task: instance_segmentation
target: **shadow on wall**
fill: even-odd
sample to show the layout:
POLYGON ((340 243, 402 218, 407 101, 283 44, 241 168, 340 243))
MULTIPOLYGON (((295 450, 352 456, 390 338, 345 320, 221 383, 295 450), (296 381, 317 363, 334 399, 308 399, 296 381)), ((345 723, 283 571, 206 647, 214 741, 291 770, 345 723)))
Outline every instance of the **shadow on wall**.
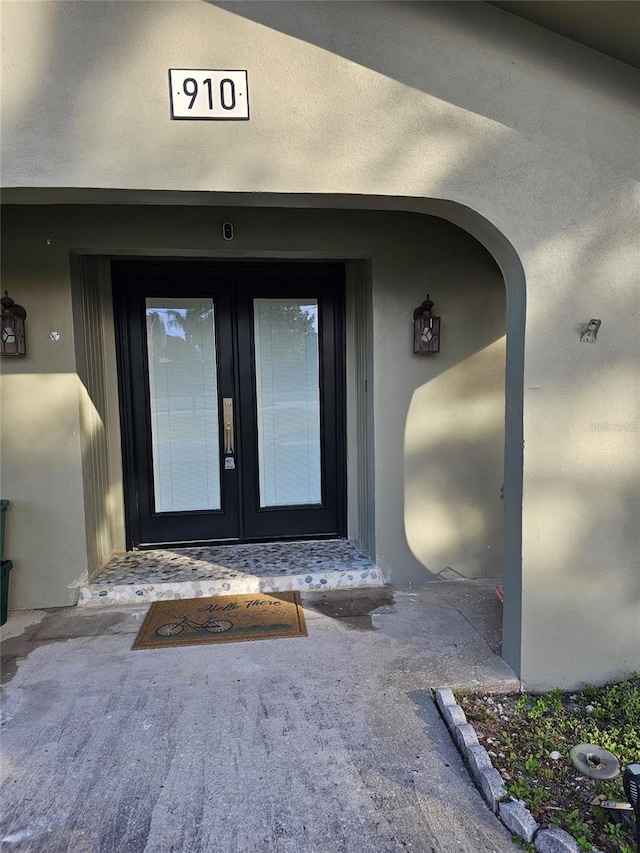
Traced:
MULTIPOLYGON (((468 577, 501 576, 504 528, 501 489, 504 467, 505 400, 505 284, 497 264, 481 244, 450 223, 434 217, 402 213, 356 212, 338 212, 323 214, 344 227, 377 223, 373 294, 373 312, 376 480, 378 497, 375 559, 395 583, 435 577, 447 565, 468 577), (423 357, 413 353, 413 310, 425 297, 429 288, 437 302, 437 313, 443 317, 443 343, 440 353, 423 357)), ((303 223, 306 211, 295 214, 303 223)))
POLYGON ((404 429, 404 527, 409 548, 418 562, 433 577, 497 577, 503 574, 504 521, 501 494, 504 472, 505 352, 505 285, 491 257, 482 249, 472 257, 458 258, 436 265, 429 273, 430 280, 447 279, 450 283, 441 300, 443 331, 441 352, 432 356, 413 356, 412 377, 418 378, 408 404, 404 429))
MULTIPOLYGON (((616 203, 620 187, 613 181, 603 189, 600 170, 607 172, 612 161, 628 165, 630 173, 635 171, 636 152, 635 137, 622 134, 613 138, 609 130, 619 108, 637 108, 637 73, 634 69, 498 9, 479 3, 382 3, 369 4, 311 2, 288 5, 286 15, 278 2, 205 2, 320 49, 312 53, 314 61, 324 68, 323 52, 343 59, 335 84, 353 91, 357 110, 372 108, 372 133, 376 141, 362 140, 360 160, 354 160, 348 121, 342 139, 334 124, 327 153, 378 176, 381 188, 398 174, 410 172, 422 177, 428 191, 417 195, 465 199, 476 174, 491 178, 500 206, 505 202, 500 186, 516 179, 519 188, 518 205, 524 199, 545 211, 541 225, 549 235, 562 234, 567 227, 616 203), (555 194, 562 201, 564 184, 571 198, 575 185, 582 188, 583 203, 579 210, 568 211, 563 204, 550 205, 540 181, 540 170, 553 150, 555 194), (378 145, 388 137, 394 145, 383 151, 378 145), (363 68, 374 73, 363 78, 356 70, 363 68), (562 115, 562 121, 548 122, 549 115, 562 115), (458 107, 454 120, 446 105, 458 107), (593 111, 594 97, 598 99, 598 112, 593 111), (442 157, 443 144, 447 150, 446 163, 442 157)), ((295 148, 301 162, 315 162, 315 152, 295 148)), ((304 81, 304 92, 316 90, 313 78, 304 81)))
MULTIPOLYGON (((584 294, 594 294, 593 253, 602 257, 598 280, 610 284, 609 268, 620 274, 620 262, 609 263, 609 251, 632 252, 624 234, 611 235, 606 220, 618 225, 632 208, 618 177, 637 153, 627 134, 609 132, 631 83, 631 69, 480 4, 372 4, 380 14, 352 19, 360 3, 290 4, 270 3, 216 4, 230 12, 317 47, 306 54, 321 62, 330 78, 354 63, 372 70, 372 76, 353 76, 359 87, 345 105, 371 103, 371 134, 354 153, 348 121, 341 133, 326 92, 311 116, 320 133, 292 134, 270 158, 243 147, 232 165, 214 156, 191 164, 192 185, 278 192, 283 174, 299 174, 299 187, 314 188, 313 173, 335 167, 336 186, 352 191, 340 161, 347 148, 356 193, 359 175, 374 176, 382 194, 407 172, 407 193, 467 200, 482 174, 488 183, 481 213, 491 218, 498 211, 500 223, 521 222, 524 198, 539 212, 530 218, 536 231, 521 233, 517 248, 542 279, 543 265, 534 256, 546 254, 556 266, 535 287, 549 289, 533 309, 558 316, 590 314, 582 293, 554 285, 568 281, 585 282, 584 294), (472 49, 453 76, 447 29, 467 39, 472 49), (425 59, 425 10, 428 6, 435 35, 429 35, 429 50, 442 50, 442 62, 425 59), (548 199, 541 165, 552 158, 558 183, 548 199), (445 142, 454 154, 438 163, 437 175, 430 171, 430 150, 441 150, 445 142), (518 196, 502 194, 504 163, 510 164, 509 183, 517 182, 518 196), (326 137, 328 114, 332 118, 329 150, 318 151, 317 139, 326 137), (424 127, 419 105, 429 106, 430 124, 424 127), (611 181, 602 181, 614 161, 620 168, 611 181), (446 102, 460 107, 453 117, 446 112, 446 102), (329 61, 332 55, 346 58, 338 68, 329 61), (595 126, 595 132, 579 133, 586 121, 595 126), (578 204, 574 184, 580 188, 582 204, 578 204), (562 120, 546 122, 550 114, 562 120)), ((588 556, 586 570, 572 556, 573 571, 602 572, 587 543, 595 530, 605 541, 625 527, 625 543, 638 543, 637 508, 628 473, 637 457, 639 445, 623 433, 603 433, 604 461, 612 448, 629 459, 625 471, 593 470, 592 440, 577 449, 569 433, 585 434, 593 417, 580 409, 580 400, 612 399, 611 423, 629 420, 620 410, 620 399, 633 400, 632 364, 618 360, 619 351, 636 351, 631 324, 617 320, 620 344, 609 347, 610 362, 602 364, 606 316, 600 343, 591 356, 573 351, 568 329, 566 349, 544 353, 539 345, 529 354, 528 371, 539 375, 539 382, 566 386, 567 435, 546 435, 543 417, 533 440, 546 443, 556 463, 542 467, 543 453, 531 453, 541 467, 528 463, 528 488, 537 510, 529 509, 532 536, 588 556), (607 500, 598 508, 587 498, 594 482, 607 500), (570 474, 581 466, 585 473, 582 481, 570 474), (563 457, 572 462, 568 473, 562 470, 563 457), (578 467, 574 457, 586 453, 578 467)), ((40 4, 49 27, 38 87, 21 96, 4 125, 21 125, 19 156, 26 162, 46 164, 47 135, 36 133, 38 116, 47 115, 53 102, 59 126, 82 127, 82 106, 108 95, 103 114, 112 127, 101 148, 87 152, 92 137, 74 133, 66 150, 69 162, 85 162, 90 155, 92 176, 100 157, 128 152, 123 142, 137 118, 114 104, 114 59, 119 59, 118 74, 130 74, 138 38, 153 45, 154 25, 165 9, 137 3, 135 21, 124 11, 134 4, 87 4, 98 9, 99 47, 89 38, 85 54, 74 57, 82 92, 65 89, 69 55, 85 34, 85 18, 74 19, 74 4, 40 4)), ((167 147, 183 161, 189 145, 169 137, 154 141, 160 182, 167 147)), ((126 179, 148 178, 149 150, 141 149, 126 160, 126 179)), ((512 487, 505 478, 505 511, 511 502, 516 525, 522 498, 517 476, 512 487)), ((551 567, 536 564, 540 596, 551 593, 555 581, 551 567)), ((628 573, 638 558, 621 551, 612 557, 636 591, 636 578, 628 573)), ((297 86, 308 92, 314 68, 302 68, 297 86)), ((165 91, 158 89, 153 108, 166 115, 165 91)), ((616 601, 627 600, 626 584, 617 584, 616 601)), ((506 560, 516 567, 517 536, 506 560)), ((265 58, 265 38, 260 38, 258 62, 265 58)), ((631 317, 637 306, 617 306, 631 317)), ((291 78, 292 69, 283 64, 282 75, 291 78)))
MULTIPOLYGON (((206 0, 210 4, 321 48, 415 89, 427 91, 435 97, 525 133, 536 128, 536 113, 545 111, 556 82, 574 77, 576 66, 583 66, 575 91, 577 98, 593 96, 594 82, 606 88, 600 69, 604 67, 620 81, 631 81, 630 69, 593 50, 550 31, 494 8, 468 3, 455 9, 446 2, 433 2, 426 14, 421 4, 389 2, 376 4, 376 14, 368 16, 354 4, 328 3, 320 0, 291 7, 283 14, 278 2, 206 0), (460 74, 472 76, 480 71, 480 63, 487 63, 488 75, 482 74, 483 86, 462 86, 450 72, 452 42, 469 53, 460 63, 460 74), (508 102, 498 97, 486 98, 487 90, 525 86, 527 108, 516 116, 509 112, 508 102), (425 57, 425 28, 437 32, 429 47, 433 58, 425 57), (531 76, 539 77, 543 87, 536 91, 531 88, 531 76), (520 60, 516 67, 505 64, 515 56, 520 60), (540 65, 540 54, 546 54, 544 70, 540 65), (402 49, 397 48, 402 37, 402 49)), ((633 89, 628 86, 629 104, 636 106, 633 89)), ((580 106, 578 99, 572 108, 579 114, 580 106)))
POLYGON ((416 559, 435 577, 500 577, 503 572, 503 549, 504 527, 501 494, 504 452, 504 376, 505 342, 504 337, 414 391, 408 414, 405 433, 404 496, 405 529, 409 546, 416 559))
MULTIPOLYGON (((22 81, 22 91, 10 91, 3 83, 3 124, 8 138, 12 137, 20 147, 12 153, 5 143, 3 152, 6 159, 12 154, 20 161, 30 164, 30 186, 50 185, 48 145, 56 152, 62 128, 74 128, 73 134, 64 134, 67 141, 65 154, 69 161, 79 163, 85 168, 91 168, 92 151, 83 136, 80 116, 84 110, 91 111, 98 102, 102 104, 101 115, 121 133, 122 114, 116 123, 112 119, 119 111, 109 113, 107 109, 109 88, 114 86, 114 70, 122 74, 136 48, 144 40, 152 10, 139 3, 139 14, 122 21, 115 4, 94 3, 93 8, 95 16, 90 29, 72 2, 58 5, 34 4, 31 11, 28 32, 17 33, 25 42, 24 50, 31 63, 29 72, 22 81), (55 104, 55 123, 46 134, 38 131, 38 122, 50 112, 51 104, 55 104), (71 62, 77 70, 73 77, 75 85, 68 85, 71 62), (99 39, 91 38, 92 30, 99 33, 99 39)), ((5 8, 2 13, 5 33, 9 32, 12 24, 10 8, 5 8)), ((140 159, 148 157, 148 152, 140 152, 140 159)))
MULTIPOLYGON (((584 204, 578 214, 607 208, 617 198, 618 186, 614 180, 604 193, 598 165, 606 166, 630 144, 606 131, 597 145, 582 139, 579 129, 591 112, 593 93, 602 89, 602 103, 609 97, 606 81, 625 84, 627 68, 483 4, 411 3, 247 3, 185 4, 174 21, 174 5, 90 3, 77 15, 76 4, 40 4, 34 7, 28 33, 18 32, 22 39, 39 29, 37 67, 23 72, 19 94, 6 91, 3 126, 17 161, 30 164, 31 185, 48 185, 50 147, 58 160, 57 144, 64 138, 64 160, 56 177, 62 186, 75 186, 90 176, 90 186, 171 187, 173 164, 180 163, 181 188, 279 191, 284 176, 294 175, 301 190, 317 185, 318 172, 335 174, 333 186, 360 193, 359 176, 374 177, 383 194, 397 189, 397 178, 412 179, 405 185, 412 195, 466 199, 479 173, 492 189, 482 212, 490 217, 504 206, 504 164, 511 163, 508 180, 517 180, 521 195, 536 206, 544 203, 537 165, 546 152, 538 136, 549 112, 565 117, 551 142, 558 181, 584 187, 584 204), (169 61, 166 30, 179 21, 181 38, 192 28, 211 28, 204 45, 221 38, 250 42, 252 65, 269 69, 269 92, 287 91, 294 100, 313 91, 313 105, 301 129, 295 110, 280 129, 281 143, 265 158, 259 142, 269 129, 268 116, 252 128, 252 137, 234 136, 234 157, 218 156, 214 139, 208 156, 187 156, 202 143, 200 127, 167 128, 166 77, 154 74, 149 78, 144 115, 134 99, 123 104, 125 82, 149 73, 148 60, 169 61), (354 147, 351 122, 336 120, 336 107, 343 111, 354 109, 369 130, 354 147), (295 39, 311 46, 303 58, 293 52, 294 67, 273 61, 273 50, 289 50, 295 39), (449 34, 472 48, 453 74, 449 34), (145 121, 157 124, 158 135, 146 146, 145 121), (557 96, 559 79, 573 88, 571 100, 557 96), (236 17, 256 24, 245 33, 233 22, 236 17), (76 86, 68 85, 71 55, 76 86), (275 33, 266 39, 260 23, 275 33), (514 98, 499 97, 505 91, 515 92, 514 98), (325 75, 318 91, 317 74, 325 75)), ((544 226, 549 234, 560 233, 570 224, 566 210, 544 204, 544 226)), ((201 46, 192 43, 193 62, 202 59, 201 46)), ((506 223, 516 211, 502 210, 506 223)))

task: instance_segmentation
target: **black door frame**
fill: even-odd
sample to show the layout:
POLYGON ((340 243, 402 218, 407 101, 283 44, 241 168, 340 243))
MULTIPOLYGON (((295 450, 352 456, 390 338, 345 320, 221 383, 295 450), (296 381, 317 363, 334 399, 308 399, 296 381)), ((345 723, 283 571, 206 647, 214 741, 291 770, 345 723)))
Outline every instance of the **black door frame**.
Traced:
MULTIPOLYGON (((319 260, 310 261, 257 259, 230 261, 226 259, 204 258, 193 259, 145 257, 141 258, 112 259, 112 273, 122 448, 126 543, 127 550, 161 547, 184 547, 211 544, 269 541, 285 539, 321 539, 346 537, 346 392, 345 267, 343 263, 319 260), (139 492, 140 482, 137 471, 134 420, 134 394, 139 388, 134 388, 130 339, 131 300, 126 284, 126 276, 144 270, 146 275, 153 269, 177 273, 179 269, 201 270, 207 266, 227 273, 259 275, 261 271, 273 278, 280 272, 283 276, 323 274, 336 277, 340 284, 333 293, 332 330, 334 345, 329 361, 332 365, 330 382, 321 381, 321 389, 328 388, 335 414, 335 468, 327 474, 325 443, 329 439, 322 424, 323 492, 326 496, 328 476, 335 479, 331 484, 336 515, 335 529, 325 533, 306 533, 303 522, 286 535, 271 535, 269 515, 278 509, 263 508, 264 522, 248 535, 240 528, 238 538, 186 539, 178 541, 145 543, 141 540, 139 508, 141 496, 139 492)), ((239 378, 241 370, 251 369, 251 396, 255 400, 255 374, 253 353, 238 350, 238 336, 234 328, 232 348, 236 366, 234 396, 239 405, 248 398, 247 388, 240 395, 239 378)), ((250 488, 250 479, 241 464, 237 476, 238 501, 242 507, 243 493, 250 488)), ((243 440, 255 444, 257 438, 246 433, 248 421, 246 417, 242 420, 243 440)), ((270 287, 258 288, 268 297, 270 287)), ((327 401, 323 399, 320 406, 323 412, 327 401)), ((238 322, 250 322, 245 312, 245 319, 238 322)), ((148 399, 148 390, 145 386, 144 392, 148 399)), ((243 300, 242 291, 237 298, 243 300)), ((321 356, 321 369, 325 361, 321 356)), ((248 498, 255 500, 255 493, 248 498)))

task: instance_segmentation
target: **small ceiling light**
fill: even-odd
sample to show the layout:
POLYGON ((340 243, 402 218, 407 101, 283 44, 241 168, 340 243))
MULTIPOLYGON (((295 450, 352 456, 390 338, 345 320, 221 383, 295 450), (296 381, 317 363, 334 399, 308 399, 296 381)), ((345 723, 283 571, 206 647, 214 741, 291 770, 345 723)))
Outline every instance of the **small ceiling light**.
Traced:
POLYGON ((0 356, 26 356, 25 320, 27 313, 25 309, 8 296, 8 291, 5 290, 5 295, 0 299, 1 309, 0 338, 0 356))
POLYGON ((441 318, 432 314, 432 309, 434 305, 428 294, 426 300, 413 312, 414 328, 414 353, 419 354, 423 354, 436 353, 440 351, 440 330, 441 318))

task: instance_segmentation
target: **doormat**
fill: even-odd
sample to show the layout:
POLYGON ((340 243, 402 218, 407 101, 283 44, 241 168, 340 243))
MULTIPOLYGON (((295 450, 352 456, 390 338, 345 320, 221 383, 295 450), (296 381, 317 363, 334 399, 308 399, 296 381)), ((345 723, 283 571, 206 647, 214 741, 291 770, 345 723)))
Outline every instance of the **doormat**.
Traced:
POLYGON ((131 649, 146 649, 209 643, 218 643, 264 639, 308 636, 299 592, 282 592, 271 594, 244 594, 153 602, 131 649))

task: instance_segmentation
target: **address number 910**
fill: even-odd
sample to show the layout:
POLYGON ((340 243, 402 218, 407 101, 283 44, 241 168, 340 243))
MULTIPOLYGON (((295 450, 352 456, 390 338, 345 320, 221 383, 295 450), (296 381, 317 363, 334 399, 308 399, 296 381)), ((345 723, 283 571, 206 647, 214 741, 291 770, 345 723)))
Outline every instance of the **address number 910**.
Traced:
POLYGON ((169 79, 172 119, 249 120, 249 114, 247 71, 233 70, 169 69, 169 79))

